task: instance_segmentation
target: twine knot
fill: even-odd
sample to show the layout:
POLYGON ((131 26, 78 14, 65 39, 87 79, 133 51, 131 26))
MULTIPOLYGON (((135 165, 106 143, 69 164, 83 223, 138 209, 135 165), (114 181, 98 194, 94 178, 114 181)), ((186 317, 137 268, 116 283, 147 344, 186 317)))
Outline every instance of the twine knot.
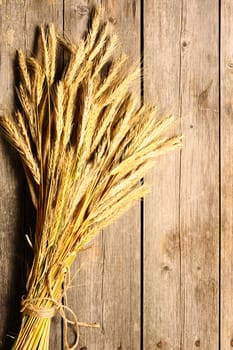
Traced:
POLYGON ((26 315, 34 317, 43 318, 47 319, 52 318, 56 315, 56 308, 54 307, 38 307, 37 305, 33 304, 26 300, 22 302, 22 306, 21 311, 23 315, 26 315))
POLYGON ((21 305, 22 305, 21 310, 22 314, 43 319, 50 319, 54 317, 58 313, 64 321, 64 344, 66 350, 74 350, 78 345, 80 336, 80 332, 79 327, 85 327, 98 328, 101 326, 95 322, 94 324, 79 322, 76 315, 72 309, 66 305, 62 304, 51 298, 25 298, 27 299, 22 298, 21 305), (68 341, 68 325, 74 325, 75 329, 76 338, 74 343, 71 347, 68 341), (37 305, 42 303, 45 302, 52 304, 54 306, 47 306, 37 305), (67 313, 71 314, 71 319, 67 317, 67 313))

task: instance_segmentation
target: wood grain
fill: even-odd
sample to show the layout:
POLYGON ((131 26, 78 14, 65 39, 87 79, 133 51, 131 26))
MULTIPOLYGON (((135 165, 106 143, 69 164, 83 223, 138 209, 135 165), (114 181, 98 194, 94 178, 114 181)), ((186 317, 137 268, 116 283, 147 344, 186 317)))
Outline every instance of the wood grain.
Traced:
MULTIPOLYGON (((161 349, 180 350, 181 324, 181 288, 180 284, 181 274, 180 260, 181 256, 179 230, 179 192, 180 170, 180 155, 178 151, 161 158, 156 163, 155 170, 145 177, 145 182, 152 187, 151 193, 145 198, 144 219, 144 330, 144 350, 161 349)), ((145 2, 144 17, 144 69, 145 73, 144 86, 145 101, 149 101, 159 105, 162 112, 169 108, 178 116, 180 95, 179 89, 180 79, 180 43, 181 21, 181 1, 170 2, 161 0, 154 2, 145 2)))
MULTIPOLYGON (((0 150, 0 161, 1 165, 0 172, 1 179, 0 206, 0 229, 1 239, 0 244, 2 264, 0 269, 1 275, 0 293, 1 307, 0 339, 2 340, 4 350, 8 349, 19 326, 20 316, 19 308, 20 304, 20 300, 25 288, 25 274, 26 262, 24 258, 28 249, 25 235, 34 228, 30 226, 33 222, 33 217, 32 204, 28 200, 24 177, 18 157, 6 142, 1 139, 0 150)), ((0 99, 0 112, 7 109, 12 110, 14 102, 14 62, 16 50, 20 48, 26 50, 30 53, 33 51, 36 30, 37 26, 52 22, 61 30, 63 17, 63 4, 62 0, 57 0, 51 1, 43 0, 39 2, 35 0, 19 1, 12 1, 9 0, 0 2, 0 6, 1 26, 0 31, 1 39, 0 46, 1 54, 0 77, 1 75, 0 88, 1 92, 0 99)), ((51 348, 58 349, 61 344, 61 320, 57 319, 54 323, 53 336, 51 340, 51 348)))
POLYGON ((159 99, 164 104, 180 100, 181 129, 185 137, 185 144, 181 154, 180 163, 177 155, 172 155, 161 161, 150 179, 155 185, 152 195, 145 203, 145 297, 144 308, 145 328, 144 349, 162 348, 167 349, 218 349, 218 297, 219 201, 218 178, 219 174, 218 123, 218 1, 193 1, 173 2, 173 8, 168 1, 160 1, 153 6, 151 2, 145 3, 145 53, 146 73, 149 78, 145 82, 145 94, 159 99), (154 42, 149 42, 152 37, 154 42))
POLYGON ((218 46, 219 14, 218 1, 207 0, 209 1, 184 1, 182 12, 181 59, 181 111, 182 131, 185 136, 185 145, 182 152, 180 182, 180 210, 181 282, 182 316, 181 320, 182 328, 182 336, 181 349, 194 349, 198 346, 202 349, 218 349, 219 293, 219 193, 219 71, 218 63, 219 61, 218 46))
MULTIPOLYGON (((111 349, 116 350, 131 349, 140 350, 140 243, 140 206, 139 203, 127 213, 124 217, 103 232, 103 244, 105 251, 104 261, 103 288, 102 287, 103 294, 102 298, 103 308, 103 325, 105 333, 104 346, 99 348, 106 350, 111 349)), ((130 57, 130 62, 137 60, 139 64, 140 58, 140 0, 128 1, 105 0, 102 3, 113 22, 121 43, 122 48, 130 57)), ((140 81, 135 85, 135 89, 140 95, 140 81)))
MULTIPOLYGON (((82 322, 97 322, 101 324, 101 329, 81 328, 80 349, 96 350, 123 349, 139 349, 140 345, 140 211, 138 205, 121 219, 98 236, 87 250, 81 253, 73 270, 76 274, 75 287, 71 289, 68 296, 69 304, 82 322)), ((102 4, 113 25, 113 30, 118 32, 119 38, 123 49, 134 59, 140 60, 140 1, 134 2, 134 6, 129 2, 103 1, 102 4)), ((90 1, 71 1, 65 3, 65 32, 73 38, 79 38, 84 29, 88 14, 88 9, 94 3, 90 1)), ((140 82, 136 88, 140 95, 140 82)))
MULTIPOLYGON (((29 0, 25 2, 24 17, 25 29, 25 42, 27 50, 30 52, 35 44, 36 32, 37 27, 41 25, 46 25, 53 22, 58 32, 62 33, 63 27, 63 0, 55 0, 51 1, 45 0, 39 1, 33 0, 29 0)), ((51 330, 50 345, 51 349, 59 350, 62 346, 62 331, 61 318, 58 316, 53 319, 52 324, 51 330)), ((31 212, 29 205, 26 201, 28 210, 26 213, 27 219, 31 212)))
POLYGON ((233 140, 232 136, 233 128, 232 118, 233 112, 232 104, 233 90, 233 77, 232 73, 233 53, 233 46, 232 42, 233 34, 233 28, 232 24, 233 14, 233 5, 231 1, 225 0, 221 2, 221 85, 221 172, 221 258, 221 316, 221 348, 228 350, 233 349, 233 319, 232 315, 233 305, 232 295, 233 285, 233 258, 232 260, 233 252, 232 227, 233 227, 233 170, 232 166, 233 162, 233 140))
MULTIPOLYGON (((88 249, 80 254, 72 269, 72 275, 76 277, 72 280, 72 287, 69 291, 67 297, 68 304, 76 314, 79 321, 89 323, 101 322, 101 297, 100 290, 102 275, 102 269, 101 265, 102 261, 102 243, 99 238, 92 243, 88 249)), ((64 11, 64 31, 76 44, 82 36, 87 27, 87 23, 89 18, 92 3, 88 1, 74 1, 66 1, 64 11)), ((90 345, 94 349, 96 349, 95 344, 98 341, 100 330, 89 328, 80 328, 80 337, 79 348, 90 349, 90 345)), ((72 334, 69 335, 70 343, 73 339, 72 334)))
MULTIPOLYGON (((153 185, 152 192, 144 201, 144 236, 141 242, 140 203, 121 219, 99 235, 86 250, 81 253, 73 269, 74 277, 68 296, 69 305, 77 314, 79 320, 83 322, 100 322, 101 329, 81 328, 80 350, 192 350, 199 348, 203 350, 229 350, 233 348, 233 304, 232 300, 233 280, 233 245, 232 236, 233 214, 233 162, 232 119, 233 77, 232 73, 233 47, 233 6, 230 0, 221 0, 221 14, 219 10, 220 0, 163 0, 131 1, 97 0, 104 6, 125 51, 135 60, 140 60, 140 30, 143 22, 144 58, 144 100, 159 104, 161 111, 170 110, 180 118, 180 129, 185 137, 183 150, 163 157, 157 161, 156 168, 144 179, 149 185, 153 185), (143 272, 144 284, 140 285, 141 243, 144 250, 143 272), (143 315, 140 315, 140 303, 143 303, 143 315), (219 122, 219 106, 221 110, 221 126, 219 122), (219 239, 221 219, 221 242, 219 239), (219 58, 219 36, 221 41, 219 58), (218 203, 221 195, 221 209, 218 203), (143 319, 143 329, 139 322, 143 319), (139 292, 143 286, 143 295, 139 292), (219 72, 221 79, 219 86, 219 72)), ((25 259, 28 249, 24 236, 33 226, 33 216, 20 163, 17 156, 4 139, 0 136, 0 276, 0 349, 9 350, 20 321, 19 305, 25 284, 25 259)), ((60 32, 65 31, 75 42, 82 36, 93 0, 0 0, 0 113, 7 108, 11 110, 14 102, 13 81, 13 66, 16 48, 22 48, 32 52, 36 24, 54 22, 60 32)), ((51 335, 51 349, 62 350, 62 323, 59 317, 54 320, 51 335)), ((140 81, 134 86, 140 95, 140 81)))
MULTIPOLYGON (((0 176, 1 180, 0 201, 0 235, 1 263, 0 271, 1 275, 0 292, 1 314, 0 331, 0 349, 8 349, 12 343, 13 338, 19 326, 20 318, 19 305, 20 307, 20 298, 23 291, 24 269, 24 225, 23 218, 24 214, 25 192, 22 169, 19 160, 15 153, 7 143, 1 136, 0 143, 0 176)), ((24 47, 25 32, 24 31, 24 15, 19 2, 11 1, 7 1, 0 4, 0 35, 1 39, 0 44, 0 74, 1 78, 0 83, 0 110, 7 108, 11 110, 13 105, 14 95, 13 85, 14 79, 13 68, 13 64, 15 57, 15 51, 17 47, 24 47)))

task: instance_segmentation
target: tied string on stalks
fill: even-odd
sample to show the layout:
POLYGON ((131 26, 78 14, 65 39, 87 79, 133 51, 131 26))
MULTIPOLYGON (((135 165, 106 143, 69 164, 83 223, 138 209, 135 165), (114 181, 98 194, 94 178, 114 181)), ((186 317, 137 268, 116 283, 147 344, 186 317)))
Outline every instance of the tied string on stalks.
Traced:
POLYGON ((76 349, 77 345, 78 345, 80 336, 80 332, 79 327, 100 328, 100 325, 95 323, 94 324, 88 323, 79 322, 76 315, 71 308, 66 305, 59 303, 55 300, 51 298, 43 298, 45 299, 40 298, 29 300, 31 299, 26 299, 22 298, 21 306, 21 314, 34 317, 47 319, 55 317, 57 313, 60 315, 63 320, 64 324, 64 344, 66 350, 72 350, 76 349), (75 333, 76 337, 74 344, 70 347, 68 340, 68 326, 69 324, 74 326, 75 333), (38 306, 33 303, 37 302, 42 303, 45 301, 49 301, 54 307, 46 307, 38 306), (70 313, 73 319, 73 321, 66 316, 66 312, 70 313))
POLYGON ((67 268, 63 268, 65 277, 63 284, 63 290, 60 299, 60 303, 53 295, 53 293, 50 278, 47 278, 48 289, 50 297, 36 298, 32 298, 22 297, 21 304, 21 313, 26 316, 30 316, 35 317, 42 319, 51 319, 59 314, 63 321, 63 337, 64 345, 66 350, 74 350, 78 346, 80 335, 80 327, 99 328, 101 326, 97 323, 89 323, 79 322, 77 316, 73 310, 67 305, 67 291, 70 287, 71 283, 71 276, 70 269, 68 266, 67 268), (75 336, 75 340, 72 346, 69 344, 68 337, 68 329, 69 325, 72 325, 75 336), (53 306, 43 306, 42 307, 43 303, 48 303, 53 306), (70 314, 72 319, 68 318, 67 314, 70 314))
POLYGON ((69 350, 67 335, 68 325, 72 323, 76 327, 77 339, 72 349, 78 346, 79 326, 91 326, 86 324, 79 323, 76 316, 70 308, 61 304, 63 287, 66 280, 64 267, 69 270, 79 252, 101 231, 122 215, 137 201, 148 193, 147 185, 140 181, 153 166, 158 156, 181 146, 181 137, 174 134, 175 117, 170 115, 160 115, 154 106, 148 104, 140 105, 139 91, 134 92, 132 88, 140 79, 140 70, 134 65, 129 66, 129 59, 123 54, 116 53, 118 39, 111 31, 111 25, 100 8, 96 8, 91 14, 90 26, 86 35, 77 45, 66 38, 62 38, 56 34, 53 24, 39 30, 37 55, 28 57, 19 50, 18 61, 19 77, 16 90, 18 98, 18 104, 15 112, 0 117, 0 125, 3 132, 18 152, 21 158, 36 215, 35 234, 31 243, 33 250, 33 261, 26 287, 27 293, 22 304, 23 313, 20 331, 14 345, 13 350, 48 350, 51 321, 56 313, 60 313, 66 327, 64 341, 69 350), (71 320, 67 317, 68 312, 72 315, 71 320))
POLYGON ((80 327, 91 328, 100 328, 100 323, 90 323, 82 322, 78 321, 77 315, 75 313, 67 304, 67 292, 71 285, 71 276, 70 269, 68 266, 67 268, 63 268, 65 277, 63 284, 63 290, 61 295, 60 302, 55 298, 53 297, 53 293, 50 278, 47 278, 48 286, 50 297, 38 298, 28 298, 23 296, 21 302, 21 313, 26 316, 30 316, 35 317, 42 319, 51 319, 58 314, 62 318, 63 322, 63 337, 64 345, 66 350, 74 350, 78 346, 80 337, 80 327), (75 340, 71 347, 69 343, 68 338, 68 328, 71 324, 74 328, 75 340), (48 301, 52 306, 41 306, 48 301), (72 319, 67 316, 67 313, 71 315, 72 319))

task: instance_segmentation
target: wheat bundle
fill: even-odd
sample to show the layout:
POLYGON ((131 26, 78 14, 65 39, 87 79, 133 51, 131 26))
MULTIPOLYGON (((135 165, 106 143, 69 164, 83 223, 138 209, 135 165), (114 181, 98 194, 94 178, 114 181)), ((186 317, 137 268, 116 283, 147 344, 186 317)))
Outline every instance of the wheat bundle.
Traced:
MULTIPOLYGON (((63 318, 66 332, 68 323, 67 310, 71 313, 76 326, 80 326, 73 312, 61 303, 65 290, 64 286, 69 282, 69 270, 78 252, 101 230, 130 208, 134 202, 145 195, 147 188, 139 181, 153 165, 156 157, 163 153, 180 146, 180 137, 168 137, 167 133, 173 125, 174 120, 172 116, 158 117, 155 107, 145 105, 139 107, 138 94, 131 91, 130 87, 139 74, 138 69, 125 67, 127 57, 123 55, 114 56, 117 40, 115 35, 109 35, 109 22, 103 19, 100 9, 95 9, 91 26, 85 38, 76 45, 66 39, 57 36, 53 25, 40 29, 40 47, 38 56, 26 57, 20 50, 18 54, 18 65, 20 73, 20 81, 17 86, 19 105, 14 113, 1 117, 0 121, 2 130, 19 153, 23 164, 33 203, 36 209, 36 232, 32 243, 34 258, 26 288, 27 293, 22 302, 22 322, 20 331, 14 345, 14 349, 33 350, 49 350, 49 335, 52 316, 58 311, 63 318), (61 46, 65 51, 62 72, 57 53, 61 46)), ((74 345, 69 345, 65 334, 64 340, 66 349, 75 349, 78 342, 78 335, 74 345)))

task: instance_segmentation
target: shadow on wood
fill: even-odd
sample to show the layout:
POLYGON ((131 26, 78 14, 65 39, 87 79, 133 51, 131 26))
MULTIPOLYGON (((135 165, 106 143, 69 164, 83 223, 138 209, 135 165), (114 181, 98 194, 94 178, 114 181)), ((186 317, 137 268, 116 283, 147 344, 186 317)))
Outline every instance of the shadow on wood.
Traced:
POLYGON ((25 291, 27 269, 25 261, 29 263, 31 256, 30 248, 24 236, 34 224, 34 215, 32 206, 28 192, 25 186, 26 181, 24 177, 21 162, 14 151, 1 134, 0 139, 0 156, 2 164, 6 163, 5 177, 1 179, 2 183, 0 205, 4 208, 0 223, 1 242, 0 247, 1 255, 5 265, 1 267, 2 286, 0 290, 1 307, 6 309, 1 320, 0 337, 1 335, 0 348, 6 350, 11 349, 14 340, 20 325, 20 300, 25 291))

